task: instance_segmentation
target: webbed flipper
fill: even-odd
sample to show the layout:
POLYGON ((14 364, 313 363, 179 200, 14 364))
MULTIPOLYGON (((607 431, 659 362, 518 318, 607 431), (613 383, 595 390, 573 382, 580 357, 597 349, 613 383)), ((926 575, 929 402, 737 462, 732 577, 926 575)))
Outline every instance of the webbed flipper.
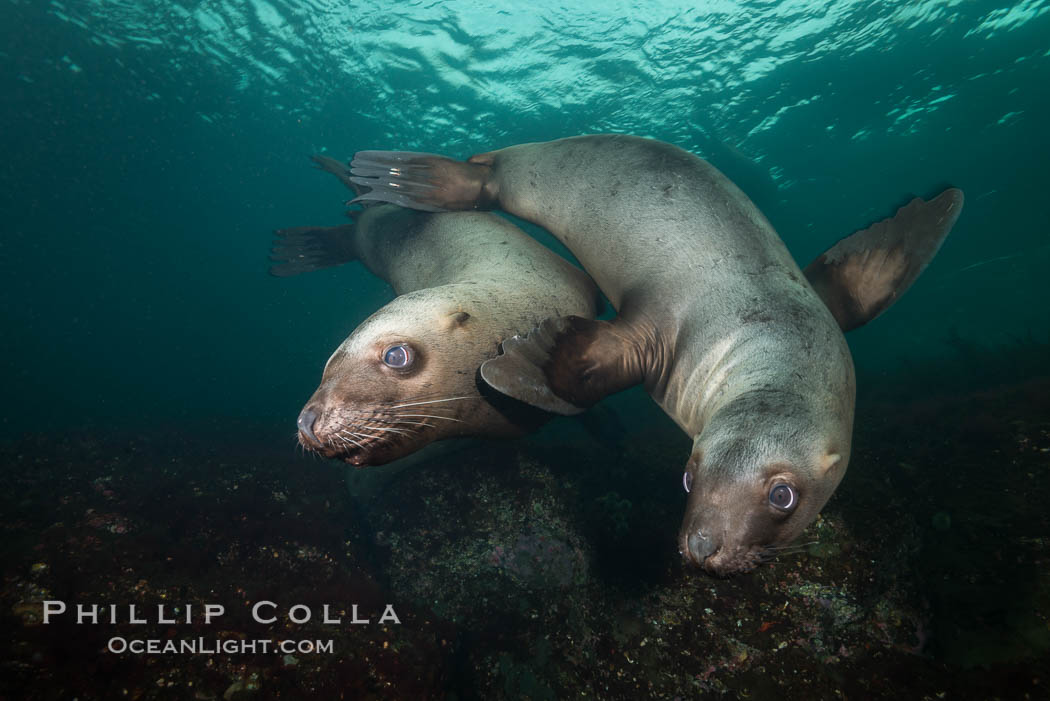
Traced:
POLYGON ((351 163, 351 182, 355 185, 367 188, 371 191, 354 198, 353 203, 374 201, 390 203, 417 210, 432 212, 469 210, 489 207, 489 198, 485 194, 485 184, 491 170, 485 163, 459 162, 439 155, 415 152, 387 151, 362 151, 356 153, 351 163))
POLYGON ((933 258, 960 214, 963 203, 962 190, 950 188, 928 202, 916 197, 892 217, 876 223, 841 240, 809 264, 803 272, 831 311, 844 332, 860 327, 878 316, 896 301, 913 283, 933 258))
POLYGON ((548 318, 525 336, 515 336, 503 342, 502 354, 485 362, 480 369, 482 379, 497 391, 536 407, 556 414, 571 415, 578 414, 604 397, 644 381, 640 362, 640 350, 627 333, 623 333, 621 321, 597 321, 574 316, 548 318))
POLYGON ((316 165, 316 168, 336 176, 343 184, 357 195, 362 194, 362 190, 352 182, 350 169, 348 165, 340 161, 327 156, 318 154, 310 156, 316 165))
POLYGON ((274 231, 277 237, 272 246, 270 260, 277 263, 269 268, 270 274, 280 278, 339 265, 355 260, 354 245, 354 223, 340 226, 326 227, 296 227, 274 231))

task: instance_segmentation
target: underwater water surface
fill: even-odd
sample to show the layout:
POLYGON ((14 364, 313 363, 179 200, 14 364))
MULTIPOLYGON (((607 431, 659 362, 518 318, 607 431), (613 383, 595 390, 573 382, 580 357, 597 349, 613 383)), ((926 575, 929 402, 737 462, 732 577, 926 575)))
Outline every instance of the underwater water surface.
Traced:
MULTIPOLYGON (((1 416, 4 641, 2 693, 11 698, 833 698, 1039 698, 1050 680, 1050 407, 1047 403, 1050 245, 1043 205, 1050 183, 1050 2, 801 2, 440 2, 0 0, 0 189, 4 411, 1 416), (715 579, 682 566, 674 542, 684 500, 679 479, 690 441, 639 390, 609 399, 604 431, 561 419, 521 441, 467 443, 399 467, 368 468, 345 480, 344 468, 297 451, 294 422, 334 347, 393 294, 357 263, 284 280, 267 275, 271 231, 285 226, 343 223, 347 190, 310 167, 310 153, 346 160, 361 149, 417 150, 459 157, 514 144, 608 131, 667 140, 712 161, 756 202, 801 263, 916 197, 955 185, 967 194, 962 216, 937 256, 905 297, 876 322, 847 336, 858 370, 858 411, 850 472, 797 553, 735 579, 715 579), (229 613, 217 623, 94 625, 41 622, 43 600, 148 606, 221 603, 229 613), (332 653, 138 655, 105 649, 116 636, 335 639, 332 653), (261 599, 284 606, 276 623, 261 625, 246 613, 261 599), (301 602, 315 612, 309 624, 287 620, 287 607, 301 602), (342 625, 320 624, 324 603, 344 610, 342 625), (396 605, 401 624, 377 623, 386 603, 396 605), (372 623, 349 625, 353 602, 372 623)), ((545 231, 524 228, 564 254, 545 231)))

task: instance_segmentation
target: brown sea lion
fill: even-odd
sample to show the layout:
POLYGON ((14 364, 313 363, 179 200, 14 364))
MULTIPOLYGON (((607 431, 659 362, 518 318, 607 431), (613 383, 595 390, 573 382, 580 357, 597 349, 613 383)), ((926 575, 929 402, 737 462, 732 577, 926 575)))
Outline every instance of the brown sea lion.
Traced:
MULTIPOLYGON (((463 436, 507 437, 520 435, 543 422, 539 412, 489 390, 476 380, 481 363, 497 355, 502 340, 527 331, 548 316, 576 315, 593 319, 598 298, 595 284, 581 271, 501 217, 485 213, 429 214, 384 204, 353 213, 354 223, 337 227, 302 227, 277 231, 272 274, 285 276, 357 260, 391 285, 398 296, 363 322, 335 351, 324 368, 321 384, 298 417, 299 438, 303 447, 357 466, 382 464, 407 455, 438 439, 463 436)), ((319 156, 317 163, 346 181, 346 165, 319 156)))
POLYGON ((952 188, 930 202, 915 200, 890 219, 841 241, 802 272, 764 216, 738 188, 707 162, 670 144, 632 136, 596 135, 514 146, 458 162, 429 154, 369 151, 357 153, 351 165, 353 183, 372 189, 356 201, 385 201, 432 211, 499 207, 548 229, 571 250, 620 313, 612 322, 575 317, 549 318, 526 336, 506 340, 502 355, 482 365, 482 378, 499 391, 550 411, 572 414, 615 392, 639 383, 695 442, 682 480, 689 495, 678 548, 687 559, 719 575, 749 570, 802 532, 813 521, 842 478, 850 458, 855 392, 854 367, 841 328, 854 328, 877 316, 915 280, 946 236, 962 208, 962 193, 952 188))

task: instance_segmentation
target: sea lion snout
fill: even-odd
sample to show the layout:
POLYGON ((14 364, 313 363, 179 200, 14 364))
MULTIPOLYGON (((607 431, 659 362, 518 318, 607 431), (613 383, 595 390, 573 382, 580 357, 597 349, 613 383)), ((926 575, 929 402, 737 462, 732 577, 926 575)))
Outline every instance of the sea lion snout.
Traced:
POLYGON ((721 556, 726 539, 727 529, 730 524, 725 522, 703 485, 694 485, 690 491, 686 512, 679 534, 679 551, 688 563, 712 571, 710 564, 721 556))
POLYGON ((712 527, 691 525, 683 528, 679 536, 679 549, 687 563, 701 568, 711 574, 718 576, 727 576, 751 570, 761 561, 762 548, 749 544, 743 540, 736 542, 726 533, 719 533, 712 527))
POLYGON ((314 406, 308 405, 301 412, 297 420, 297 424, 300 442, 306 447, 312 450, 318 450, 324 445, 317 437, 314 432, 314 427, 320 414, 314 406))
POLYGON ((685 548, 682 554, 697 565, 702 566, 707 558, 717 552, 720 546, 718 542, 710 535, 698 529, 687 534, 685 548))

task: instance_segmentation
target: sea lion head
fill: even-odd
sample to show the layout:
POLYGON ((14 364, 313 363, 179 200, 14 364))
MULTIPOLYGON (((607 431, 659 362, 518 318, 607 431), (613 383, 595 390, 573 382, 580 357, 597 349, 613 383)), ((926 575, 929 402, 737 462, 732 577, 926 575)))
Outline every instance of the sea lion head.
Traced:
POLYGON ((326 364, 320 385, 298 418, 298 440, 308 450, 358 466, 383 464, 413 452, 435 440, 465 434, 486 414, 474 379, 479 364, 496 353, 497 342, 485 343, 484 334, 471 333, 476 317, 459 302, 450 285, 402 294, 363 322, 336 350, 326 364))
POLYGON ((758 393, 732 402, 717 413, 697 437, 682 482, 688 494, 686 511, 678 537, 680 553, 689 561, 716 575, 727 575, 749 571, 793 541, 814 520, 843 477, 848 462, 850 446, 849 431, 840 430, 842 422, 830 421, 796 401, 758 393))

